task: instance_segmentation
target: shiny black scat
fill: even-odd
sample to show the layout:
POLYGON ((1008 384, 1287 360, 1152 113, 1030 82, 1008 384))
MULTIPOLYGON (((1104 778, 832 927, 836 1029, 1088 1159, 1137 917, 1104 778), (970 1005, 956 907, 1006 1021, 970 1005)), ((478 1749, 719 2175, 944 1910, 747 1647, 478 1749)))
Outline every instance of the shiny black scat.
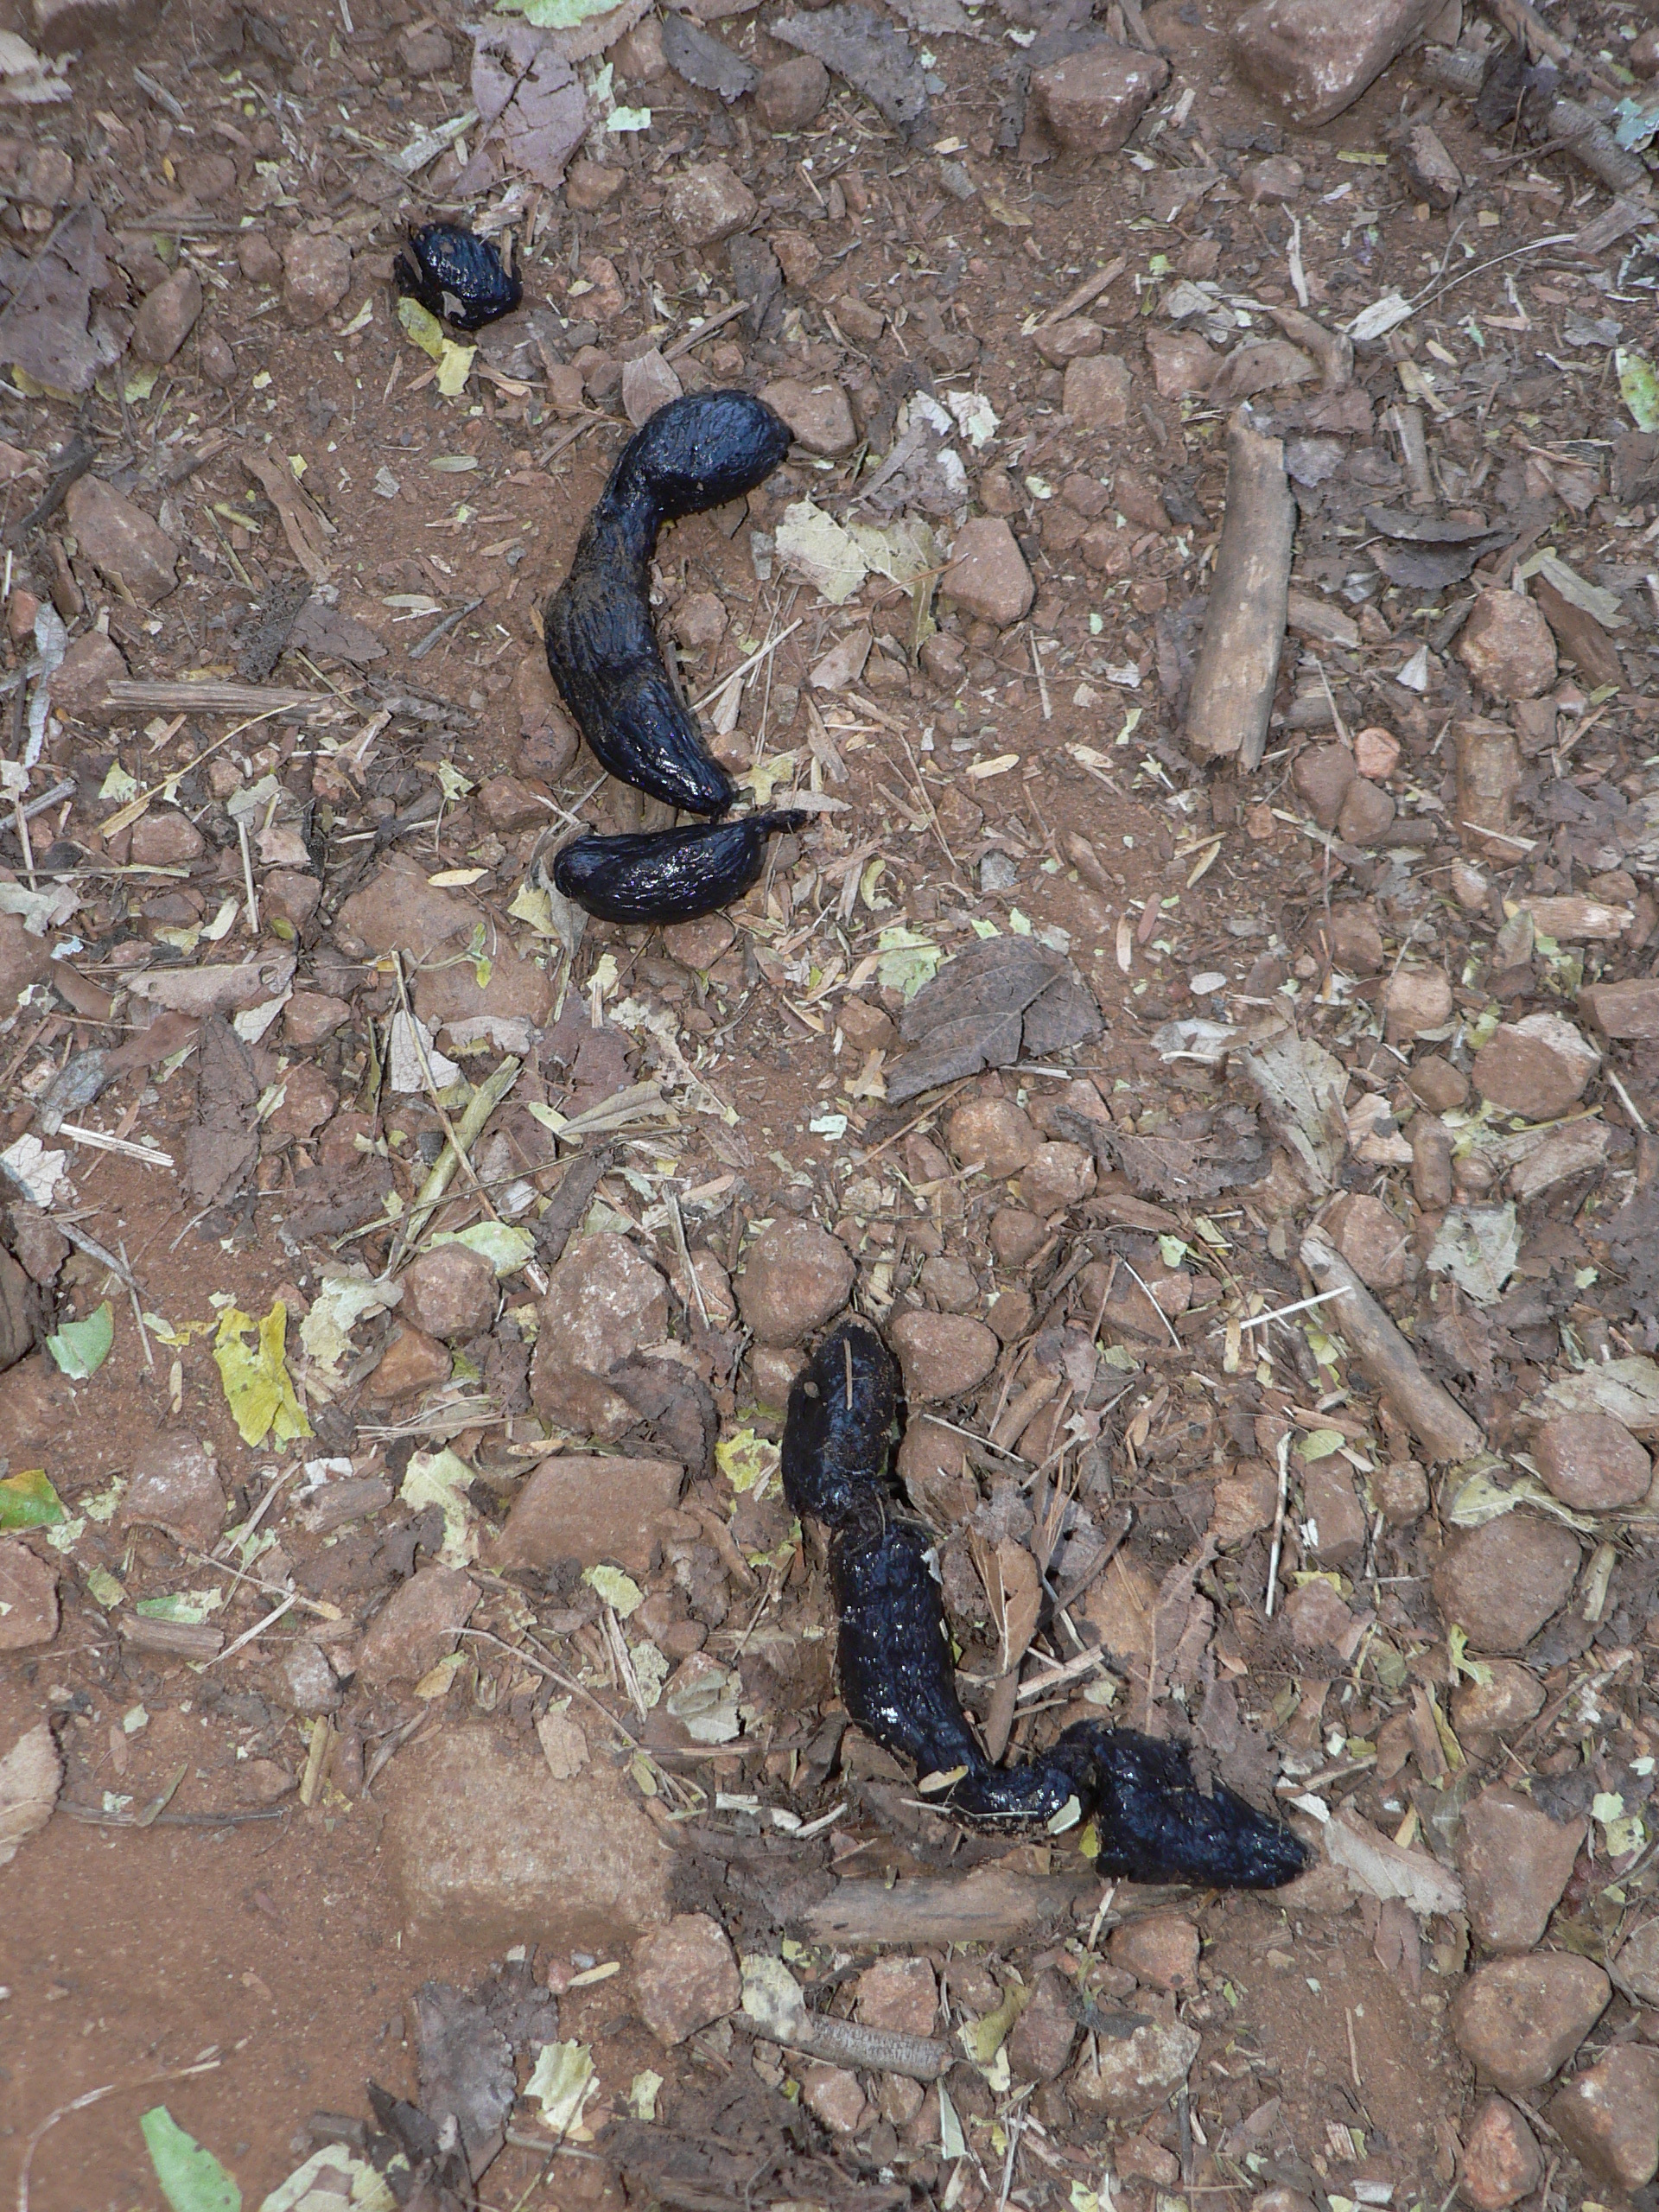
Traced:
POLYGON ((1145 1882, 1183 1881, 1236 1890, 1277 1888, 1305 1871, 1308 1853, 1291 1830, 1221 1785, 1204 1792, 1182 1746, 1087 1721, 1067 1728, 1046 1753, 1008 1769, 990 1763, 966 1718, 957 1695, 929 1533, 909 1515, 888 1471, 898 1429, 899 1379, 890 1351, 871 1325, 852 1318, 826 1337, 791 1391, 782 1449, 783 1486, 791 1509, 830 1530, 829 1563, 839 1618, 837 1668, 843 1701, 855 1724, 914 1769, 919 1783, 952 1776, 927 1792, 930 1805, 974 1827, 1013 1835, 1095 1821, 1100 1874, 1145 1882))
POLYGON ((496 244, 459 226, 433 223, 414 232, 393 265, 393 279, 400 294, 416 299, 429 313, 465 332, 474 332, 517 308, 524 296, 516 246, 512 268, 505 266, 496 244))
POLYGON ((785 457, 791 439, 788 428, 768 405, 744 391, 715 391, 683 395, 658 411, 625 446, 579 539, 569 575, 545 608, 544 635, 549 669, 585 741, 602 766, 621 780, 688 813, 711 817, 725 814, 735 798, 732 779, 711 757, 664 663, 650 606, 650 563, 663 523, 722 504, 757 486, 785 457))
POLYGON ((656 834, 590 835, 575 839, 559 851, 551 873, 558 892, 597 918, 620 924, 669 925, 699 918, 734 902, 756 882, 764 866, 768 836, 799 829, 809 817, 798 810, 777 810, 745 815, 723 823, 695 824, 656 834))

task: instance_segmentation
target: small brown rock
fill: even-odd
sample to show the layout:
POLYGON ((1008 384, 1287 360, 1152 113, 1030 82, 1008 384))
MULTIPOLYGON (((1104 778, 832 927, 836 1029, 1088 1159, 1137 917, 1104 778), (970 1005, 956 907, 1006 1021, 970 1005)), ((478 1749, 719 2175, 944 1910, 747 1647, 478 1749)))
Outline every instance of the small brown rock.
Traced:
POLYGON ((418 82, 451 69, 454 57, 448 32, 440 25, 429 23, 423 27, 409 26, 399 33, 397 42, 397 59, 405 74, 418 82))
POLYGON ((1086 316, 1071 316, 1034 331, 1032 342, 1046 365, 1062 370, 1077 359, 1097 355, 1103 350, 1104 334, 1103 325, 1086 316))
POLYGON ((1477 683, 1491 696, 1508 702, 1536 697, 1554 684, 1558 669, 1554 638, 1542 613, 1532 601, 1506 588, 1484 591, 1459 633, 1456 651, 1477 683))
POLYGON ((1123 147, 1152 101, 1169 79, 1169 64, 1160 56, 1103 41, 1033 72, 1030 92, 1036 116, 1062 148, 1089 158, 1116 153, 1123 147))
POLYGON ((502 772, 486 779, 478 789, 477 804, 490 829, 501 837, 508 837, 533 825, 546 823, 551 817, 541 797, 517 776, 502 772))
POLYGON ((824 380, 812 385, 785 378, 766 385, 759 396, 784 418, 797 442, 812 454, 833 458, 850 451, 858 436, 848 395, 838 383, 824 380))
POLYGON ((1620 1948, 1615 1961, 1621 1981, 1641 2004, 1659 2006, 1659 1920, 1649 1920, 1639 1926, 1620 1948))
POLYGON ((1616 983, 1601 983, 1587 987, 1580 994, 1579 1007, 1603 1035, 1618 1040, 1644 1041, 1659 1037, 1659 978, 1643 976, 1616 983))
POLYGON ((941 590, 969 615, 1003 628, 1025 618, 1035 596, 1034 582, 1019 545, 1006 519, 983 515, 968 521, 957 534, 950 563, 941 577, 941 590))
POLYGON ((666 1279, 622 1236, 605 1231, 574 1240, 554 1270, 543 1306, 531 1374, 531 1393, 538 1412, 571 1431, 613 1442, 634 1424, 636 1414, 631 1402, 605 1379, 626 1360, 664 1341, 669 1331, 666 1279))
POLYGON ((161 868, 188 864, 200 857, 206 849, 206 841, 197 827, 175 808, 152 807, 132 828, 129 858, 134 865, 161 868))
POLYGON ((1343 1196, 1325 1217, 1324 1224, 1342 1255, 1370 1288, 1387 1292, 1402 1287, 1408 1278, 1410 1254, 1409 1230, 1381 1199, 1362 1192, 1343 1196))
POLYGON ((1659 2170, 1659 2050, 1627 2044, 1614 2050, 1561 2089, 1547 2107, 1548 2121, 1582 2165, 1628 2196, 1645 2188, 1659 2170))
POLYGON ((613 1562, 639 1575, 650 1569, 656 1525, 677 1505, 684 1472, 677 1462, 664 1459, 561 1453, 539 1461, 516 1498, 488 1556, 496 1573, 547 1570, 573 1557, 587 1566, 613 1562))
POLYGON ((1042 1218, 1023 1208, 1003 1207, 993 1215, 988 1228, 988 1239, 999 1268, 1015 1270, 1027 1265, 1047 1238, 1046 1225, 1042 1218))
POLYGON ((391 1405, 421 1395, 448 1382, 452 1370, 451 1355, 442 1344, 420 1330, 402 1323, 396 1326, 379 1362, 365 1384, 365 1396, 375 1405, 391 1405))
POLYGON ((620 167, 582 158, 573 162, 565 175, 566 206, 575 213, 596 213, 613 200, 626 181, 626 174, 620 167))
POLYGON ((284 1037, 289 1044, 303 1050, 321 1043, 351 1018, 350 1002, 326 994, 298 989, 294 991, 283 1011, 284 1037))
POLYGON ((864 1970, 858 1977, 855 2011, 859 2020, 874 2028, 923 2037, 933 2032, 938 2004, 938 1988, 932 1967, 925 1959, 891 1955, 864 1970))
POLYGON ((283 273, 283 257, 263 230, 252 229, 239 232, 233 249, 242 274, 250 281, 266 286, 275 285, 283 273))
POLYGON ((1264 1468, 1256 1472, 1217 1479, 1213 1487, 1209 1531, 1219 1548, 1231 1548, 1273 1524, 1276 1506, 1276 1480, 1271 1471, 1264 1468))
POLYGON ((971 1319, 912 1310, 898 1315, 889 1325, 889 1338, 901 1366, 909 1402, 913 1405, 944 1402, 968 1395, 991 1372, 1000 1349, 997 1336, 986 1325, 971 1319))
POLYGON ((636 1943, 632 1961, 635 2003, 640 2018, 665 2047, 673 2048, 701 2028, 734 2012, 741 1999, 741 1977, 731 1942, 718 1923, 706 1914, 679 1915, 636 1943))
POLYGON ((1153 2021, 1135 2028, 1128 2037, 1097 2038, 1098 2063, 1086 2061, 1068 2076, 1068 2093, 1073 2103, 1087 2111, 1120 2120, 1142 2119, 1155 2110, 1181 2086, 1201 2044, 1198 2036, 1182 2022, 1162 2023, 1153 2021))
POLYGON ((280 868, 272 870, 264 880, 264 904, 270 918, 285 920, 295 931, 302 927, 317 910, 322 893, 320 879, 308 871, 280 868))
POLYGON ((1642 32, 1626 51, 1625 59, 1633 74, 1641 79, 1647 80, 1659 75, 1659 25, 1642 32))
POLYGON ((1503 2098, 1490 2095, 1482 2101, 1465 2133, 1463 2161, 1458 2194, 1478 2212, 1502 2212, 1535 2188, 1542 2175, 1542 2161, 1537 2141, 1522 2115, 1503 2098))
POLYGON ((830 2134, 845 2138, 855 2137, 868 2121, 868 2108, 855 2074, 842 2069, 822 2063, 808 2066, 800 2075, 803 2101, 830 2134))
POLYGON ((1103 354, 1074 359, 1065 371, 1061 404, 1066 417, 1080 430, 1120 429, 1128 427, 1135 382, 1126 361, 1121 356, 1103 354))
POLYGON ((19 1651, 48 1644, 58 1631, 60 1615, 56 1573, 27 1545, 19 1540, 0 1540, 0 1652, 19 1651))
POLYGON ((1440 1055, 1429 1055, 1416 1059, 1407 1076, 1409 1087, 1433 1114, 1450 1112, 1464 1103, 1469 1094, 1470 1085, 1468 1077, 1440 1055))
POLYGON ((1019 1175, 1020 1197, 1035 1215, 1046 1218, 1080 1204, 1096 1188, 1096 1176, 1092 1154, 1077 1144, 1067 1141, 1052 1141, 1041 1145, 1019 1175))
POLYGON ((1308 1465, 1303 1477, 1303 1501, 1306 1519, 1313 1533, 1310 1539, 1312 1549, 1322 1566, 1346 1567, 1363 1554, 1368 1531, 1366 1516, 1354 1492, 1352 1478, 1345 1465, 1333 1455, 1308 1465))
POLYGON ((730 922, 722 915, 711 915, 694 921, 673 925, 664 931, 664 944, 670 956, 689 969, 702 974, 712 969, 735 942, 735 932, 730 922))
POLYGON ((1533 1450, 1541 1476, 1552 1494, 1571 1507, 1588 1512, 1611 1511, 1638 1503, 1647 1496, 1652 1479, 1652 1464, 1648 1453, 1623 1424, 1606 1414, 1587 1412, 1557 1414, 1546 1421, 1535 1439, 1533 1450))
POLYGON ((1300 196, 1306 179, 1301 164, 1290 156, 1279 155, 1249 165, 1240 173, 1239 183, 1248 205, 1257 206, 1267 200, 1291 201, 1300 196))
POLYGON ((1368 907, 1350 902, 1332 908, 1329 926, 1330 954, 1334 965, 1351 975, 1372 975, 1380 972, 1385 962, 1383 942, 1376 918, 1368 907))
POLYGON ((1350 107, 1421 30, 1433 10, 1433 0, 1344 0, 1334 11, 1325 0, 1258 0, 1238 16, 1233 30, 1233 59, 1241 75, 1283 118, 1305 129, 1323 125, 1350 107))
POLYGON ((987 1312, 987 1321, 1003 1345, 1017 1342, 1030 1331, 1034 1317, 1034 1307, 1030 1294, 1021 1287, 1003 1289, 992 1300, 987 1312))
POLYGON ((194 269, 185 264, 146 294, 134 320, 131 339, 132 351, 139 359, 160 365, 171 360, 200 317, 204 299, 200 279, 194 269))
POLYGON ((1011 2074, 1016 2082, 1046 2082, 1058 2079, 1069 2063, 1078 2030, 1078 2019, 1072 1993, 1063 1977, 1050 1967, 1039 1975, 1025 2008, 1008 2037, 1007 2047, 1011 2074))
POLYGON ((1303 1585, 1288 1596, 1284 1609, 1286 1622, 1294 1640, 1306 1649, 1339 1650, 1353 1625, 1353 1615, 1328 1581, 1319 1580, 1303 1585))
POLYGON ((1320 744, 1306 747, 1293 762, 1292 783, 1320 827, 1334 830, 1343 806, 1357 773, 1353 753, 1347 745, 1320 744))
POLYGON ((1512 1734, 1537 1715, 1544 1702, 1544 1690, 1537 1680, 1526 1668, 1496 1656, 1482 1662, 1489 1680, 1461 1679, 1451 1698, 1452 1724, 1459 1737, 1512 1734))
POLYGON ((1510 2094, 1522 2094, 1542 2085, 1571 2057, 1607 2005, 1612 1988, 1605 1972, 1588 1960, 1564 1952, 1541 1952, 1528 1957, 1499 1959, 1478 1968, 1463 1987, 1452 2009, 1452 2026, 1460 2050, 1497 2088, 1510 2094))
POLYGON ((1362 848, 1376 843, 1393 823, 1397 811, 1391 794, 1362 776, 1357 776, 1347 791, 1336 824, 1339 836, 1346 842, 1362 848))
POLYGON ((979 1302, 979 1286, 972 1272, 963 1262, 947 1255, 928 1259, 924 1265, 918 1279, 920 1287, 943 1313, 956 1314, 971 1313, 979 1302))
POLYGON ((417 1681, 455 1649, 461 1634, 479 1601, 479 1587, 464 1571, 428 1565, 398 1587, 371 1624, 362 1644, 358 1664, 359 1677, 371 1688, 384 1688, 394 1681, 417 1681))
POLYGON ((48 682, 53 711, 67 721, 105 721, 112 718, 109 690, 110 683, 126 679, 129 673, 128 664, 116 644, 96 628, 74 639, 48 682))
POLYGON ((1429 1113, 1414 1116, 1409 1127, 1409 1141, 1413 1150, 1412 1179, 1414 1194, 1421 1208, 1429 1212, 1442 1212, 1451 1205, 1453 1190, 1453 1150, 1451 1135, 1443 1122, 1429 1113))
POLYGON ((1018 1174, 1034 1157, 1043 1141, 1027 1114, 1011 1099, 991 1096, 969 1096, 954 1109, 946 1123, 945 1141, 953 1159, 963 1168, 977 1166, 995 1179, 1002 1180, 1018 1174))
POLYGON ((1600 1056, 1572 1025, 1555 1014, 1535 1014, 1513 1024, 1500 1024, 1476 1056, 1472 1071, 1474 1084, 1487 1103, 1533 1121, 1554 1119, 1566 1112, 1581 1096, 1599 1064, 1600 1056))
POLYGON ((1190 393, 1207 391, 1220 365, 1221 358, 1199 333, 1154 329, 1147 332, 1144 342, 1154 372, 1155 388, 1160 397, 1176 400, 1190 393))
POLYGON ((1431 1580, 1433 1594, 1447 1625, 1461 1624, 1476 1649, 1504 1653, 1519 1652, 1567 1599, 1580 1567, 1580 1546, 1570 1530, 1518 1510, 1459 1535, 1447 1548, 1431 1580))
POLYGON ((760 1342, 775 1344, 795 1344, 830 1319, 845 1304, 854 1281, 855 1266, 844 1246, 815 1223, 801 1218, 779 1217, 749 1248, 736 1281, 737 1298, 745 1322, 760 1342))
POLYGON ((344 297, 351 283, 352 254, 345 240, 329 232, 317 237, 297 232, 289 234, 283 245, 283 297, 290 319, 298 327, 308 328, 320 324, 344 297))
POLYGON ((1571 1874, 1583 1836, 1583 1821, 1570 1826, 1557 1823, 1529 1799, 1508 1788, 1495 1785, 1483 1791, 1465 1809, 1458 1840, 1458 1864, 1464 1878, 1471 1925, 1489 1949, 1504 1954, 1529 1951, 1539 1942, 1571 1874))
POLYGON ((690 165, 673 179, 668 188, 667 210, 670 219, 689 245, 700 247, 714 244, 752 226, 759 209, 753 194, 724 162, 690 165))
POLYGON ((179 1542, 205 1551, 216 1541, 223 1523, 226 1501, 211 1452, 199 1438, 183 1430, 168 1430, 142 1447, 133 1459, 130 1484, 118 1508, 118 1526, 123 1529, 141 1525, 161 1527, 179 1542))
POLYGON ((1370 1481, 1376 1503, 1388 1526, 1396 1529, 1409 1527, 1427 1511, 1430 1499, 1425 1471, 1414 1460, 1395 1461, 1375 1471, 1370 1481))
POLYGON ((404 1319, 433 1338, 453 1341, 473 1338, 489 1327, 494 1319, 497 1302, 495 1270, 488 1258, 461 1243, 444 1243, 423 1250, 409 1267, 403 1278, 404 1296, 400 1311, 404 1319))
POLYGON ((1200 1948, 1199 1932, 1189 1920, 1173 1913, 1156 1913, 1131 1920, 1113 1932, 1108 1947, 1112 1963, 1135 1974, 1137 1980, 1166 1993, 1194 1985, 1200 1948))
POLYGON ((808 1363, 806 1353, 798 1347, 774 1346, 758 1343, 751 1347, 746 1363, 756 1402, 765 1408, 780 1409, 785 1408, 796 1378, 808 1363))
POLYGON ((100 479, 87 474, 73 485, 67 496, 64 511, 82 552, 111 581, 118 576, 141 605, 153 606, 175 588, 178 546, 141 507, 100 479))
POLYGON ((753 94, 754 109, 764 127, 776 134, 799 130, 816 118, 830 97, 830 83, 828 69, 816 55, 798 54, 763 70, 753 94))
POLYGON ((295 1138, 306 1141, 334 1116, 339 1106, 339 1094, 315 1063, 301 1062, 289 1069, 282 1081, 282 1097, 266 1118, 265 1128, 275 1139, 295 1138))
POLYGON ((1453 1002, 1451 983, 1444 970, 1434 967, 1401 967, 1389 979, 1383 995, 1386 1033, 1391 1041, 1400 1042, 1443 1027, 1452 1015, 1453 1002))

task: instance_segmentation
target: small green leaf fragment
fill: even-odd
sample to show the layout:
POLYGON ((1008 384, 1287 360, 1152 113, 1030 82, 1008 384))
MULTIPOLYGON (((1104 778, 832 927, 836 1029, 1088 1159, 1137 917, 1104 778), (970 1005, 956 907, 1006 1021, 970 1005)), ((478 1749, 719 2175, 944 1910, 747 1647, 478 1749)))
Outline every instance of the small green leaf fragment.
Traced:
POLYGON ((162 2191, 174 2212, 241 2212, 241 2190, 217 2159, 177 2124, 163 2105, 142 2114, 139 2124, 162 2191))

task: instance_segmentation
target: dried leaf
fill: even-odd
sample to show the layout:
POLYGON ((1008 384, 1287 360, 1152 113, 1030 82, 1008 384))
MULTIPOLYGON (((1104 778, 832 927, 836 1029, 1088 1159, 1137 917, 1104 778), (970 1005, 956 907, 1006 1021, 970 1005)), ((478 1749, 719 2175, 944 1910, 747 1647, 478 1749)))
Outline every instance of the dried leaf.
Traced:
POLYGON ((1325 1824, 1323 1833, 1329 1858, 1350 1874, 1361 1887, 1381 1900, 1399 1899, 1420 1916, 1462 1912, 1465 1901, 1459 1880, 1426 1853, 1401 1847, 1344 1806, 1325 1824))
POLYGON ((1495 1302, 1512 1274, 1519 1257, 1522 1242, 1514 1204, 1494 1208, 1450 1208, 1427 1259, 1430 1271, 1450 1274, 1461 1290, 1478 1305, 1495 1302))
POLYGON ((311 1428, 297 1397, 285 1361, 286 1306, 276 1299, 266 1316, 258 1321, 232 1304, 221 1313, 215 1338, 214 1357, 229 1406, 245 1444, 257 1447, 269 1437, 276 1445, 312 1435, 311 1428), (251 1349, 245 1341, 250 1332, 256 1340, 251 1349))
POLYGON ((22 1736, 0 1761, 0 1868, 10 1863, 24 1840, 45 1826, 55 1805, 62 1778, 62 1761, 49 1725, 44 1721, 22 1736))

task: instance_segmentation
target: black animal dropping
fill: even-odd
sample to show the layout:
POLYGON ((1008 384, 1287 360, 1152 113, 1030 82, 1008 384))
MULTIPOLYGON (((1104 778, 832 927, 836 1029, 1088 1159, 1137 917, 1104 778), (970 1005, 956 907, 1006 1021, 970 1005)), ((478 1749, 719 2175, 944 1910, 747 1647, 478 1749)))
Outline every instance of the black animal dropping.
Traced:
POLYGON ((650 606, 650 565, 662 524, 726 502, 757 486, 787 454, 791 433, 773 410, 747 392, 715 391, 685 395, 660 410, 625 446, 579 539, 569 574, 545 609, 544 634, 549 669, 584 739, 603 767, 618 779, 685 812, 713 818, 728 811, 735 795, 732 780, 709 752, 664 664, 650 606))
POLYGON ((1048 1751, 1007 1769, 990 1762, 961 1708, 928 1530, 909 1515, 887 1470, 899 1423, 899 1373, 886 1344, 870 1324, 851 1319, 825 1338, 791 1395, 782 1448, 783 1488, 792 1510, 830 1530, 829 1564, 839 1617, 837 1669, 844 1705, 855 1723, 917 1771, 918 1789, 935 1809, 993 1833, 1061 1832, 1093 1819, 1099 1841, 1096 1872, 1145 1882, 1185 1881, 1239 1889, 1277 1888, 1305 1870, 1308 1853, 1292 1831, 1220 1784, 1205 1792, 1181 1745, 1086 1721, 1066 1729, 1048 1751))
POLYGON ((512 267, 507 268, 495 243, 459 226, 433 223, 414 232, 393 265, 393 278, 400 295, 415 298, 429 313, 463 331, 473 332, 514 310, 522 301, 523 287, 516 246, 512 267))
POLYGON ((810 817, 799 810, 777 810, 743 816, 725 823, 696 824, 655 834, 591 835, 577 838, 559 851, 552 868, 555 887, 597 918, 621 924, 667 925, 699 918, 734 901, 757 880, 763 868, 768 836, 799 829, 810 817))

